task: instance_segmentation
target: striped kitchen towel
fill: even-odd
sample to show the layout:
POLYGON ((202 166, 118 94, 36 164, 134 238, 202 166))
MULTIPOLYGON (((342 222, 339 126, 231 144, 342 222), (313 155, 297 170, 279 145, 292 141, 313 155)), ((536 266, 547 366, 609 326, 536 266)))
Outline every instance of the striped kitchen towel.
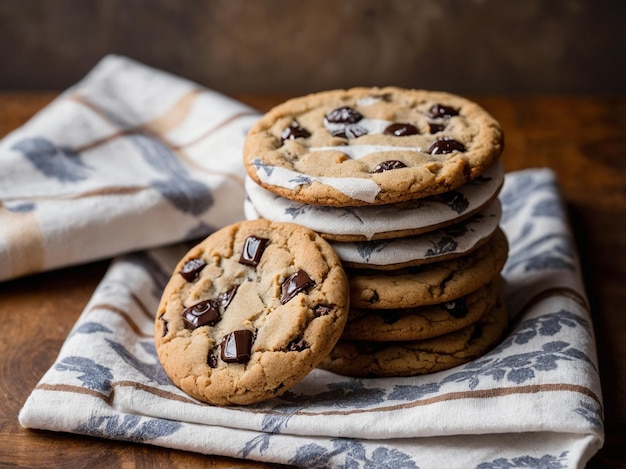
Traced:
POLYGON ((259 118, 259 113, 237 101, 188 81, 148 67, 123 57, 111 55, 106 57, 79 83, 62 94, 27 123, 0 141, 0 280, 117 255, 124 252, 167 244, 206 235, 217 227, 242 219, 244 169, 241 163, 241 150, 248 128, 259 118))

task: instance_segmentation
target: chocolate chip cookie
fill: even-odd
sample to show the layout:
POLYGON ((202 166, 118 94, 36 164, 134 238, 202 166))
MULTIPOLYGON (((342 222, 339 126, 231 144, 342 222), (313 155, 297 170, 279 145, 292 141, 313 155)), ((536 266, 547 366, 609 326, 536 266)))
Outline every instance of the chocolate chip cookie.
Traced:
POLYGON ((292 99, 274 108, 260 119, 249 132, 244 147, 244 164, 249 175, 256 183, 285 198, 308 204, 335 206, 351 206, 394 203, 448 192, 481 175, 497 161, 503 148, 503 138, 500 125, 490 114, 474 102, 448 93, 385 87, 327 91, 292 99))
POLYGON ((469 294, 440 304, 414 308, 383 310, 350 310, 349 318, 341 338, 346 340, 369 341, 410 341, 426 339, 450 333, 468 326, 476 322, 495 305, 502 292, 502 282, 499 276, 488 284, 469 294))
POLYGON ((502 301, 498 300, 495 306, 475 323, 461 330, 426 340, 405 342, 364 342, 340 340, 327 358, 322 361, 319 367, 339 374, 357 377, 379 377, 408 376, 432 373, 452 368, 475 359, 485 354, 501 340, 506 329, 508 320, 506 309, 502 301))
POLYGON ((181 259, 163 293, 155 320, 155 345, 160 362, 173 383, 195 398, 215 405, 250 404, 280 395, 307 375, 330 351, 340 337, 348 315, 349 297, 347 278, 338 258, 327 242, 313 231, 298 225, 257 220, 238 223, 219 230, 194 247, 181 259))
POLYGON ((442 303, 460 297, 478 289, 499 275, 507 259, 508 251, 508 241, 499 227, 487 243, 464 256, 435 263, 393 270, 380 271, 369 269, 345 269, 349 276, 351 303, 352 308, 377 309, 411 308, 419 306, 442 303))

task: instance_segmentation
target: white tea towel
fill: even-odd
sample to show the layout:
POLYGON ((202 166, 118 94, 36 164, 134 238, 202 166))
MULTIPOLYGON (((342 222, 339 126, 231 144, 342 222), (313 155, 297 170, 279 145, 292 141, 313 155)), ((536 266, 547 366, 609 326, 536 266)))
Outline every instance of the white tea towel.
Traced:
POLYGON ((259 118, 259 113, 241 103, 188 81, 148 67, 123 57, 106 56, 80 83, 61 95, 23 126, 0 141, 0 280, 64 266, 113 256, 124 252, 167 244, 208 234, 215 228, 241 219, 240 207, 244 198, 241 150, 247 130, 259 118))
POLYGON ((535 467, 580 468, 603 444, 603 412, 592 325, 583 290, 578 278, 579 266, 552 172, 548 170, 532 170, 508 174, 501 197, 503 204, 503 227, 511 242, 511 255, 504 272, 509 310, 517 313, 508 334, 497 348, 474 362, 435 374, 408 378, 356 379, 316 370, 281 397, 250 407, 215 407, 194 400, 171 384, 158 363, 153 344, 153 318, 161 291, 174 266, 189 246, 182 244, 127 255, 116 259, 70 334, 57 359, 33 391, 20 414, 20 423, 28 427, 141 442, 203 453, 291 464, 302 467, 487 468, 535 467))

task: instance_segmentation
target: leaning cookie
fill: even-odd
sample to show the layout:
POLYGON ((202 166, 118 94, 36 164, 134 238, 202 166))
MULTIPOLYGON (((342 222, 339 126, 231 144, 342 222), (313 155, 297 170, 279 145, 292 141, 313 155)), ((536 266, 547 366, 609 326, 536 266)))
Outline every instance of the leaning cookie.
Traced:
POLYGON ((508 253, 508 241, 499 227, 487 243, 463 256, 439 262, 394 270, 346 269, 350 283, 351 307, 359 309, 381 309, 408 308, 441 303, 463 296, 483 286, 499 275, 507 259, 508 253))
POLYGON ((155 341, 157 354, 164 369, 174 384, 193 397, 206 402, 219 405, 255 403, 281 394, 306 376, 330 351, 340 336, 347 318, 349 304, 348 283, 338 258, 327 242, 310 230, 299 225, 258 220, 239 223, 226 227, 211 235, 184 256, 164 290, 155 320, 155 341))
POLYGON ((489 113, 472 101, 447 93, 386 87, 327 91, 290 100, 274 108, 260 119, 249 132, 244 145, 244 165, 249 176, 258 184, 278 195, 306 204, 318 204, 338 207, 394 203, 449 192, 478 177, 496 162, 503 150, 503 135, 499 124, 489 113))
POLYGON ((343 242, 353 242, 403 237, 428 232, 445 227, 466 219, 481 210, 496 198, 504 180, 503 166, 498 162, 479 177, 454 190, 438 195, 395 204, 362 206, 356 207, 332 207, 299 203, 274 194, 258 185, 248 177, 245 182, 246 196, 244 208, 248 219, 263 218, 275 221, 293 222, 309 227, 326 239, 343 242))
POLYGON ((503 302, 499 300, 491 310, 477 322, 459 331, 422 341, 400 342, 361 342, 340 340, 329 356, 320 363, 319 367, 339 374, 356 377, 394 377, 420 375, 446 370, 469 362, 484 355, 500 341, 507 327, 507 313, 503 302))
POLYGON ((469 294, 440 304, 404 309, 380 310, 351 310, 341 340, 374 341, 378 342, 389 341, 409 341, 422 340, 450 333, 464 328, 476 322, 485 314, 493 308, 502 293, 502 280, 498 277, 488 284, 469 294))

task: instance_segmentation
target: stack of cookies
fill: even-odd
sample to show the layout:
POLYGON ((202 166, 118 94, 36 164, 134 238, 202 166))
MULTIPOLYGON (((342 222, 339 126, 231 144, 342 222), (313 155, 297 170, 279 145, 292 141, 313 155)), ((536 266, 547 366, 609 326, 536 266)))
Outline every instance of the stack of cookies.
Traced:
POLYGON ((329 242, 343 264, 350 287, 350 311, 340 340, 318 366, 337 373, 353 376, 406 376, 429 373, 449 368, 480 357, 499 341, 506 327, 500 273, 508 254, 508 242, 499 227, 501 211, 497 196, 505 177, 499 159, 504 141, 500 126, 481 106, 452 94, 387 87, 328 91, 290 100, 269 111, 250 131, 243 151, 247 173, 245 218, 295 223, 307 227, 329 242))
POLYGON ((497 197, 504 178, 498 159, 502 149, 502 135, 498 123, 475 103, 449 94, 391 88, 376 89, 364 88, 321 93, 291 100, 271 110, 250 130, 244 150, 244 162, 248 173, 246 211, 248 220, 222 228, 188 251, 179 262, 163 292, 155 320, 155 347, 161 364, 173 383, 195 398, 217 405, 250 404, 283 394, 316 367, 351 376, 407 376, 434 372, 455 366, 481 356, 499 341, 506 327, 500 273, 508 254, 508 243, 499 227, 501 212, 497 197))

